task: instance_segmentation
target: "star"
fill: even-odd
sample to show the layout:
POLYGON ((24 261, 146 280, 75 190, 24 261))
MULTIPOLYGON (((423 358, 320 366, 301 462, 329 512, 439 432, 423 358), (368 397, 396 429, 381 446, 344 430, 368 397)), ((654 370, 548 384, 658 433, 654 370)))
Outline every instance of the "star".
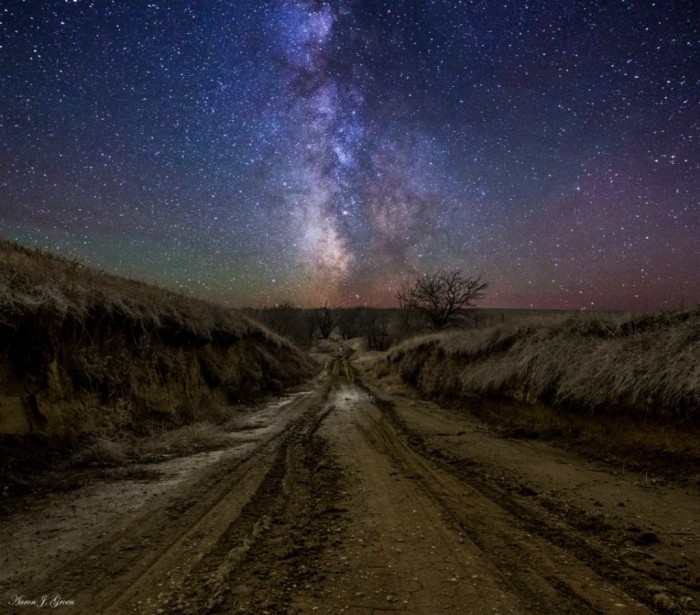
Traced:
POLYGON ((507 8, 479 1, 396 2, 308 0, 229 2, 8 3, 0 11, 0 236, 122 274, 237 306, 395 304, 395 288, 423 273, 449 267, 484 276, 490 287, 482 305, 497 307, 648 309, 693 304, 700 300, 699 144, 698 19, 692 2, 671 5, 534 0, 507 8))

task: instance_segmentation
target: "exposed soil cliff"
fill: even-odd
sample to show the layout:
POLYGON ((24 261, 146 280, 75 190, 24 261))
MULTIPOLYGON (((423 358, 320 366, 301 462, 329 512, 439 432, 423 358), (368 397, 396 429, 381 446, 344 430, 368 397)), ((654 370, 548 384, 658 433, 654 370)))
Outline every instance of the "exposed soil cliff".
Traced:
POLYGON ((233 403, 267 393, 275 393, 309 376, 314 368, 307 357, 296 348, 240 313, 136 282, 111 276, 0 240, 0 436, 5 442, 31 438, 54 444, 70 443, 82 434, 126 429, 141 430, 153 425, 182 424, 205 417, 212 407, 233 403))

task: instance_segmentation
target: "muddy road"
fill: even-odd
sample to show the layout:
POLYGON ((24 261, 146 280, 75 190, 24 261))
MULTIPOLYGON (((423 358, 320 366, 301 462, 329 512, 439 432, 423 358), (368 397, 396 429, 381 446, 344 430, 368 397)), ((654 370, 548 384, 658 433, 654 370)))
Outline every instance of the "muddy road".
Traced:
POLYGON ((157 474, 133 472, 121 480, 88 485, 71 493, 27 498, 0 521, 0 612, 19 613, 40 606, 74 614, 179 613, 329 613, 370 614, 404 612, 429 615, 441 613, 535 613, 539 614, 632 613, 696 613, 700 604, 700 496, 696 484, 672 484, 588 461, 540 442, 502 438, 472 417, 410 396, 390 395, 361 380, 346 359, 338 359, 304 392, 246 413, 226 450, 150 466, 157 474))

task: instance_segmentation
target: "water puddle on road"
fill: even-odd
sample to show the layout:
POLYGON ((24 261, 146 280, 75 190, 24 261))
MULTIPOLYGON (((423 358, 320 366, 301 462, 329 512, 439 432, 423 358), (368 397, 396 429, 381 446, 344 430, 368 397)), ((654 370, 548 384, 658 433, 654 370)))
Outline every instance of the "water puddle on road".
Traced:
POLYGON ((370 397, 365 391, 358 387, 353 385, 341 385, 332 392, 329 398, 329 404, 335 406, 336 408, 351 407, 354 405, 371 401, 370 397))

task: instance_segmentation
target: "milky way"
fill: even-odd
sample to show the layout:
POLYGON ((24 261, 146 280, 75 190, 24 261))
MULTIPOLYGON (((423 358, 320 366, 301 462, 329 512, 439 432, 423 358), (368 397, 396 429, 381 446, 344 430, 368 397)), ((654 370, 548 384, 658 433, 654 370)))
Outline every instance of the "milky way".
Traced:
POLYGON ((400 282, 439 268, 460 268, 491 283, 484 306, 583 309, 648 309, 700 302, 700 84, 700 5, 693 2, 557 2, 377 1, 70 1, 0 3, 0 235, 117 273, 235 305, 271 305, 285 300, 301 305, 392 305, 400 282))

